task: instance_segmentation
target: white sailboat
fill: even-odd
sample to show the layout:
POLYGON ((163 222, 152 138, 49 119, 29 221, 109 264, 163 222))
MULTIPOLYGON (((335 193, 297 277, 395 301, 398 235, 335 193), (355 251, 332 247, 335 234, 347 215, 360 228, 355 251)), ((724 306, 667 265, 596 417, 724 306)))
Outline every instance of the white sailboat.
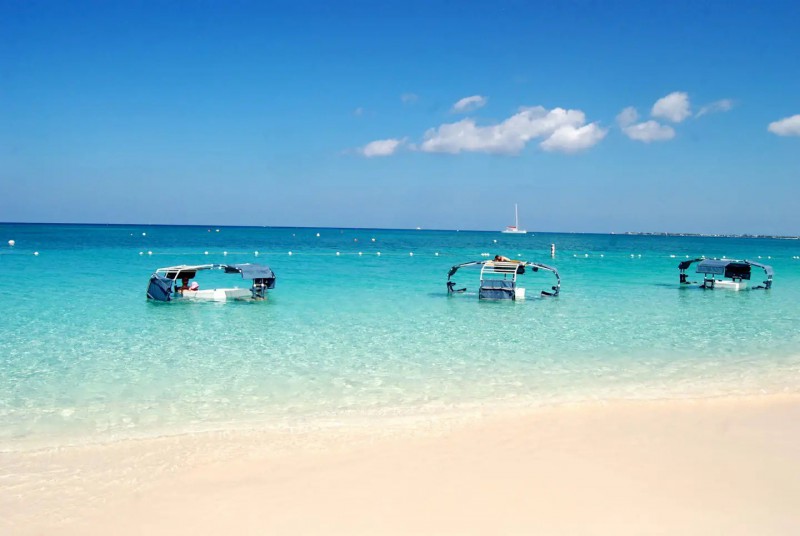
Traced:
POLYGON ((527 234, 527 230, 519 228, 518 215, 518 207, 515 202, 515 224, 512 226, 507 226, 505 230, 502 231, 502 233, 513 234, 527 234))

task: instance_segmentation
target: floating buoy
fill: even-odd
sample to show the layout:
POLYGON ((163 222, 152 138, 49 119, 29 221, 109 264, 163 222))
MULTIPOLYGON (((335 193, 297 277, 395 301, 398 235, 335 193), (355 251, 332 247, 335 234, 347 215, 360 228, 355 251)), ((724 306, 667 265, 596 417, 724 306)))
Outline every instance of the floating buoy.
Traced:
POLYGON ((414 253, 413 252, 409 252, 409 256, 414 256, 414 253))
POLYGON ((290 251, 289 250, 288 255, 291 256, 293 255, 292 251, 290 251))
POLYGON ((204 251, 204 255, 208 255, 210 253, 208 251, 204 251))
POLYGON ((15 244, 15 240, 9 240, 8 243, 9 246, 13 247, 15 244))
POLYGON ((142 236, 146 236, 147 234, 148 233, 144 232, 143 231, 142 236))
POLYGON ((254 254, 255 256, 259 256, 259 251, 255 251, 254 254))
POLYGON ((220 229, 216 229, 216 232, 219 233, 220 231, 220 229))
POLYGON ((141 256, 145 253, 142 251, 140 251, 139 254, 141 256))
POLYGON ((358 254, 360 256, 362 256, 363 253, 359 251, 358 254))
POLYGON ((371 241, 374 242, 377 240, 375 238, 371 238, 371 241))
POLYGON ((435 254, 434 255, 438 257, 439 256, 439 252, 435 252, 435 254))
POLYGON ((495 239, 494 238, 493 243, 497 243, 497 240, 495 239))
POLYGON ((335 254, 337 255, 335 256, 340 256, 340 252, 337 251, 335 254))
POLYGON ((151 256, 153 253, 152 251, 148 251, 147 254, 151 256))
POLYGON ((228 252, 227 251, 223 251, 223 256, 227 256, 228 252))
POLYGON ((377 256, 380 256, 381 254, 381 252, 377 252, 377 256))
POLYGON ((33 256, 38 256, 39 254, 38 250, 37 252, 36 250, 33 254, 35 255, 33 256))
POLYGON ((316 233, 316 237, 320 237, 320 233, 316 233))

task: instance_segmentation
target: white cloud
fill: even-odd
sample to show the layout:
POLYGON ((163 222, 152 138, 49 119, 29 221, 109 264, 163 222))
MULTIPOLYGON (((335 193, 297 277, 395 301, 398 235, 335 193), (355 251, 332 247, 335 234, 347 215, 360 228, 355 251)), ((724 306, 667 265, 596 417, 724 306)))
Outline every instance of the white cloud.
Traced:
POLYGON ((400 96, 401 101, 405 104, 410 104, 414 103, 418 100, 419 96, 413 93, 405 93, 400 96))
POLYGON ((780 136, 800 136, 800 114, 798 114, 770 123, 768 127, 768 130, 773 133, 780 136))
POLYGON ((400 146, 404 143, 404 139, 386 139, 384 140, 377 140, 369 143, 358 151, 365 157, 389 156, 395 153, 400 146))
POLYGON ((627 107, 618 114, 616 118, 617 122, 621 127, 625 127, 630 125, 636 122, 640 116, 634 107, 627 107))
POLYGON ((478 95, 467 97, 461 99, 453 105, 452 110, 454 112, 466 112, 475 110, 484 106, 488 102, 488 98, 478 95))
POLYGON ((560 108, 548 110, 541 106, 523 108, 517 113, 498 124, 486 126, 479 126, 471 119, 466 119, 427 130, 419 149, 426 152, 441 152, 455 154, 462 152, 483 152, 497 154, 515 154, 520 152, 532 138, 546 138, 542 145, 545 150, 575 151, 593 146, 605 136, 606 131, 594 124, 586 125, 585 114, 579 110, 567 110, 560 108), (555 135, 563 127, 571 127, 571 130, 564 130, 555 135))
POLYGON ((631 139, 648 143, 655 141, 663 141, 671 139, 675 136, 675 132, 673 128, 667 125, 663 125, 653 120, 640 123, 622 126, 623 132, 631 139))
POLYGON ((616 119, 623 132, 631 139, 648 143, 654 141, 662 141, 670 139, 675 136, 675 132, 673 128, 669 126, 663 125, 653 120, 637 123, 639 115, 634 107, 627 107, 618 114, 616 119))
POLYGON ((593 146, 603 139, 607 133, 607 129, 602 129, 595 122, 581 127, 577 127, 570 125, 565 125, 559 128, 548 138, 539 145, 544 151, 558 151, 570 153, 579 151, 593 146))
POLYGON ((722 112, 726 112, 732 109, 734 105, 734 101, 731 99, 722 99, 704 106, 698 111, 695 117, 700 117, 708 114, 722 112))
POLYGON ((689 99, 687 93, 683 92, 674 92, 656 101, 652 108, 651 113, 652 117, 660 117, 676 123, 679 123, 691 115, 689 99))

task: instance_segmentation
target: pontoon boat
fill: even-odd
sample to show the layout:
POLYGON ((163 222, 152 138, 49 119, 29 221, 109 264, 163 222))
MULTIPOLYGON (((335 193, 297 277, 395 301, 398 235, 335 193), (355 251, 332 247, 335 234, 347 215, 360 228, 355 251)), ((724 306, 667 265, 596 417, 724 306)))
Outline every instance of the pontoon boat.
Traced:
POLYGON ((182 265, 163 268, 159 268, 151 275, 147 291, 147 298, 152 300, 166 302, 181 299, 218 301, 252 299, 257 300, 266 298, 267 290, 274 288, 276 276, 267 265, 249 264, 220 264, 192 265, 182 265), (208 289, 200 288, 196 281, 189 284, 190 280, 195 278, 198 272, 207 270, 221 270, 228 274, 241 274, 242 278, 252 280, 251 288, 220 288, 208 289))
POLYGON ((734 290, 742 290, 748 288, 748 282, 751 278, 752 267, 760 268, 764 270, 766 278, 761 284, 750 288, 755 289, 770 289, 774 272, 771 266, 748 260, 714 259, 700 258, 684 261, 679 264, 680 276, 680 284, 687 285, 695 283, 689 281, 686 271, 692 263, 699 262, 696 268, 696 273, 703 274, 703 280, 699 287, 707 289, 724 288, 734 290))
POLYGON ((526 298, 526 288, 519 286, 518 276, 525 274, 527 270, 534 272, 541 270, 552 272, 556 279, 556 284, 548 290, 541 290, 541 296, 558 296, 560 288, 560 277, 556 268, 539 263, 523 261, 507 261, 486 260, 463 263, 452 267, 448 274, 447 286, 448 294, 460 293, 465 292, 466 288, 456 289, 456 283, 450 279, 460 268, 471 267, 480 268, 480 284, 478 294, 479 299, 506 300, 521 300, 526 298))

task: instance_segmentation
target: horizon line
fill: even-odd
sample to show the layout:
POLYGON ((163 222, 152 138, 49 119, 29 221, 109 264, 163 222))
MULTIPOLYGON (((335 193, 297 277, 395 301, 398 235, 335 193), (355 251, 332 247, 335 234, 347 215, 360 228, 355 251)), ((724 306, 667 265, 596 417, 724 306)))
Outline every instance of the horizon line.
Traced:
MULTIPOLYGON (((502 230, 482 229, 460 229, 426 228, 419 227, 413 228, 354 227, 346 226, 298 226, 276 225, 247 225, 225 224, 179 224, 157 223, 120 223, 98 222, 0 222, 0 225, 39 225, 76 226, 161 227, 235 228, 270 229, 329 229, 352 230, 389 231, 455 232, 502 233, 502 230)), ((666 231, 630 231, 621 231, 593 232, 587 231, 530 231, 528 235, 543 234, 603 235, 655 236, 694 237, 712 237, 728 238, 735 237, 793 239, 800 239, 797 235, 754 234, 750 233, 717 233, 666 231)))

